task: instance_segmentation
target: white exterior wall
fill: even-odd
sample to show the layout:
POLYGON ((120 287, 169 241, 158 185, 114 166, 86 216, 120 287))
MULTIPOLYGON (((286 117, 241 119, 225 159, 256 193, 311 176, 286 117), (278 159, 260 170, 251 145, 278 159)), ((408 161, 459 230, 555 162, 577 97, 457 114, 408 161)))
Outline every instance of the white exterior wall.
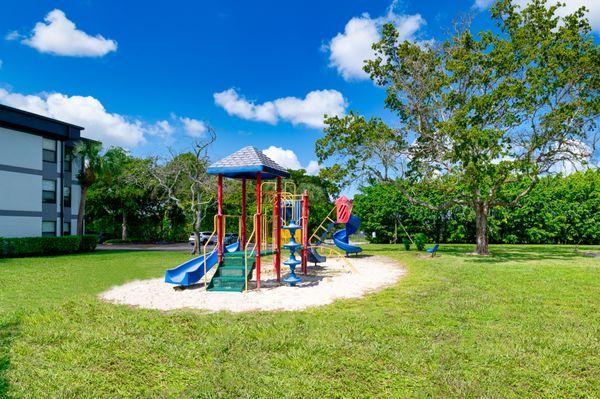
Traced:
POLYGON ((0 216, 0 236, 9 238, 12 237, 28 237, 39 236, 41 235, 42 217, 7 216, 0 216))
POLYGON ((56 210, 57 214, 56 219, 56 236, 63 236, 63 226, 61 220, 61 205, 63 201, 63 182, 60 176, 62 165, 62 146, 60 141, 56 141, 56 155, 57 159, 56 166, 56 171, 58 175, 56 179, 56 194, 57 198, 56 205, 56 210))
POLYGON ((42 212, 42 176, 15 172, 0 171, 0 185, 1 189, 0 202, 0 210, 21 211, 29 211, 42 212))
POLYGON ((71 189, 71 215, 76 218, 78 214, 81 195, 81 189, 80 185, 72 184, 71 189))
MULTIPOLYGON (((61 204, 64 194, 63 188, 64 184, 60 176, 61 172, 62 146, 60 140, 56 140, 57 159, 56 166, 43 161, 43 137, 36 135, 0 127, 0 237, 17 237, 38 236, 42 235, 42 220, 56 220, 57 235, 62 235, 61 204), (42 183, 43 178, 56 179, 56 214, 51 204, 42 204, 42 183)), ((81 190, 79 184, 73 184, 81 167, 81 160, 75 158, 72 165, 71 182, 71 200, 71 204, 64 204, 65 208, 70 208, 70 214, 66 212, 64 222, 71 220, 71 233, 76 235, 76 227, 77 216, 81 194, 81 190)))
POLYGON ((0 127, 0 163, 11 166, 41 170, 42 168, 42 137, 31 134, 15 131, 0 127))
POLYGON ((42 170, 43 166, 42 149, 42 137, 35 135, 0 127, 0 164, 10 167, 25 168, 34 173, 22 173, 18 171, 0 170, 0 210, 17 213, 14 215, 0 214, 0 236, 7 237, 25 237, 40 236, 42 232, 42 216, 26 215, 27 212, 42 213, 42 170), (25 215, 18 215, 21 211, 25 215))

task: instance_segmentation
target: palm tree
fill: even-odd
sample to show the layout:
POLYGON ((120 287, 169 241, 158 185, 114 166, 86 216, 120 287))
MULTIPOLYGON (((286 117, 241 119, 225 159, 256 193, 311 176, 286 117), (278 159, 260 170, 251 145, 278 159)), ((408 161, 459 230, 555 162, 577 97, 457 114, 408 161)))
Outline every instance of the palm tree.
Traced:
POLYGON ((80 158, 83 165, 82 169, 77 176, 81 189, 79 208, 77 219, 77 234, 80 235, 84 234, 83 228, 83 224, 85 213, 85 208, 87 197, 87 193, 89 188, 105 170, 105 164, 104 159, 100 154, 102 147, 101 143, 87 140, 82 140, 75 145, 73 152, 74 155, 80 158))

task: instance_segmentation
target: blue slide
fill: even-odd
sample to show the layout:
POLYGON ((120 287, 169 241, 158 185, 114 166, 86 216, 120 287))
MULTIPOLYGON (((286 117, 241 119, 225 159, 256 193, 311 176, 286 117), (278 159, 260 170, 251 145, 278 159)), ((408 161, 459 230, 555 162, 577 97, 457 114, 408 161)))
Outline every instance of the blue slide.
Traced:
MULTIPOLYGON (((205 270, 204 265, 204 255, 200 255, 174 268, 167 270, 165 274, 165 282, 181 286, 188 286, 197 283, 204 275, 205 270)), ((218 263, 218 253, 216 249, 206 255, 206 271, 208 272, 214 265, 218 263)), ((227 252, 236 252, 239 248, 239 242, 236 242, 225 247, 227 252)))
POLYGON ((345 251, 347 255, 353 254, 357 254, 363 251, 361 247, 349 244, 349 236, 354 233, 359 229, 361 222, 357 216, 351 215, 349 220, 346 224, 345 229, 337 230, 333 235, 333 240, 336 246, 345 251))
POLYGON ((317 263, 322 263, 326 262, 326 257, 322 255, 317 252, 317 248, 312 247, 308 247, 310 248, 307 248, 307 258, 308 262, 314 263, 316 267, 317 263))

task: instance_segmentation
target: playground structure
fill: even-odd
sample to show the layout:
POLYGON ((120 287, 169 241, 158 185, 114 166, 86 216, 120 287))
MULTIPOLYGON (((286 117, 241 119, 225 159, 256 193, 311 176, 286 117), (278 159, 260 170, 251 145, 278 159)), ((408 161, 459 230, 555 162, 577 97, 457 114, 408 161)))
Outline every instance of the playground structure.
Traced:
POLYGON ((292 220, 288 225, 282 227, 290 232, 290 241, 282 246, 290 251, 290 258, 282 263, 290 267, 290 275, 283 281, 294 287, 297 283, 302 282, 300 278, 296 276, 295 271, 296 266, 302 263, 302 261, 295 259, 295 251, 303 246, 295 241, 295 232, 302 227, 298 225, 292 220))
POLYGON ((343 197, 336 201, 336 205, 317 230, 321 229, 327 221, 327 231, 312 245, 308 230, 309 214, 309 194, 307 190, 297 195, 295 184, 282 181, 290 176, 287 171, 254 147, 245 147, 210 166, 207 173, 217 175, 217 213, 214 218, 214 231, 203 247, 201 255, 172 269, 166 271, 165 282, 181 286, 195 285, 204 277, 204 287, 210 291, 230 291, 239 292, 247 290, 250 278, 255 270, 256 289, 261 287, 261 257, 273 255, 273 265, 276 281, 281 283, 281 249, 285 248, 291 251, 290 259, 283 263, 291 268, 291 274, 284 281, 292 286, 301 281, 294 273, 297 265, 305 276, 308 272, 308 262, 321 263, 327 259, 316 252, 318 247, 328 247, 330 254, 341 256, 359 253, 362 249, 348 243, 348 236, 358 229, 361 220, 351 214, 351 201, 343 197), (224 178, 241 180, 241 213, 237 215, 224 215, 223 210, 223 190, 224 178), (256 209, 252 217, 252 229, 248 235, 247 180, 254 181, 256 209), (239 242, 225 246, 224 239, 228 223, 238 229, 239 242), (333 243, 345 252, 338 251, 325 243, 325 239, 336 223, 346 223, 345 228, 333 233, 333 243), (208 246, 216 235, 216 247, 209 251, 208 246), (217 269, 209 282, 207 274, 216 265, 217 269), (294 233, 300 230, 300 241, 296 243, 294 233), (337 208, 337 221, 331 217, 337 208), (289 240, 288 244, 281 245, 284 238, 289 240), (299 251, 300 259, 295 258, 295 251, 299 251))
MULTIPOLYGON (((327 259, 316 251, 318 247, 328 247, 325 241, 330 232, 334 229, 337 224, 345 224, 345 228, 334 232, 333 235, 333 242, 337 248, 341 249, 347 256, 362 252, 362 248, 358 246, 349 244, 349 236, 355 233, 360 228, 360 219, 351 213, 352 209, 352 201, 347 198, 342 196, 335 201, 335 205, 329 213, 321 223, 315 230, 309 241, 311 245, 309 253, 309 261, 315 263, 322 263, 327 259), (336 219, 332 219, 335 211, 336 219)), ((330 252, 335 251, 329 246, 330 252)))

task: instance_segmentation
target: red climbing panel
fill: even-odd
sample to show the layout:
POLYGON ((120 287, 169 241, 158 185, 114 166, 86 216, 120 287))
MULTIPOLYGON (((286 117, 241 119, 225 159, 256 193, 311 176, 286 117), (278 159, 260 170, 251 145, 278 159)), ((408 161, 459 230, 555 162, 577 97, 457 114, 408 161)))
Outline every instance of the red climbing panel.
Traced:
POLYGON ((337 223, 347 223, 350 217, 352 209, 352 200, 351 200, 344 196, 342 196, 335 200, 337 219, 337 223))

